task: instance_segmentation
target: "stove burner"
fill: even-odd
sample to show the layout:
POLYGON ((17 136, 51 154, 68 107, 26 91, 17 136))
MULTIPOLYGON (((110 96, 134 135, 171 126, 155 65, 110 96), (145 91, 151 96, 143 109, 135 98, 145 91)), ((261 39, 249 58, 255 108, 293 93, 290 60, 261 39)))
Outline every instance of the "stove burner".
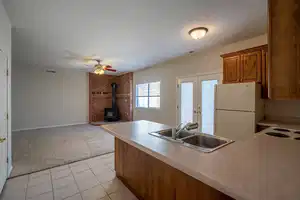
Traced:
POLYGON ((284 132, 290 132, 290 130, 280 128, 276 128, 273 130, 284 132))
POLYGON ((282 138, 289 138, 289 136, 281 133, 275 132, 266 132, 268 133, 264 133, 270 136, 282 138))

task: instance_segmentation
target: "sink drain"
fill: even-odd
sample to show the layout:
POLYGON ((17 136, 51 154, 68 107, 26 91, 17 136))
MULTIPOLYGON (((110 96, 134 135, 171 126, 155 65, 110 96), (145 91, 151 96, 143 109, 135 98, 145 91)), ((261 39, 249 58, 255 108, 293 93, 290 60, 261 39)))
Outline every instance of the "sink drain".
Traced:
POLYGON ((282 138, 289 138, 289 136, 281 133, 275 132, 266 132, 268 133, 264 133, 270 136, 282 138))

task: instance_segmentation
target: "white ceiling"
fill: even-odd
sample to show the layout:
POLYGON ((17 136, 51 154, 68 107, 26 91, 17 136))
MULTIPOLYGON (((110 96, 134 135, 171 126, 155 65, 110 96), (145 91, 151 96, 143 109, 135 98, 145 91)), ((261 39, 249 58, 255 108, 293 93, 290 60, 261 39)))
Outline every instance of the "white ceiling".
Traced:
POLYGON ((64 58, 69 56, 68 51, 87 56, 96 55, 105 61, 110 63, 120 71, 131 71, 149 66, 180 55, 192 50, 201 50, 215 45, 229 43, 256 36, 266 32, 267 22, 267 0, 2 0, 14 27, 12 32, 13 44, 13 62, 45 67, 63 67, 84 68, 83 64, 74 60, 64 58), (198 41, 192 40, 188 34, 188 30, 197 26, 206 26, 209 30, 208 36, 198 41))

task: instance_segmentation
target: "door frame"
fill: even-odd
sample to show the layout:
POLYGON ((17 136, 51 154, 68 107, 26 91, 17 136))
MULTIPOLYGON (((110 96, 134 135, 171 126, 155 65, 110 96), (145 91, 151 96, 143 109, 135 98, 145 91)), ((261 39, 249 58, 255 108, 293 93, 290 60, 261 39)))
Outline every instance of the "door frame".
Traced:
MULTIPOLYGON (((223 78, 223 72, 221 71, 215 71, 217 72, 204 73, 200 73, 192 74, 184 76, 177 76, 176 79, 176 86, 175 84, 176 90, 176 126, 180 124, 180 119, 179 115, 180 109, 179 111, 180 97, 180 89, 178 86, 180 82, 181 78, 182 79, 196 78, 197 80, 197 88, 199 88, 199 84, 198 81, 199 77, 212 76, 217 76, 221 77, 217 80, 219 80, 219 84, 222 84, 223 78)), ((199 104, 199 100, 200 96, 198 92, 196 95, 197 100, 197 104, 199 104)), ((199 123, 199 118, 198 121, 197 119, 198 123, 199 123)), ((198 110, 198 105, 197 108, 198 110)), ((201 128, 200 125, 199 127, 201 128)))
POLYGON ((10 101, 9 92, 10 92, 9 89, 9 58, 8 56, 3 49, 0 48, 0 52, 4 55, 5 59, 6 65, 5 73, 7 73, 5 77, 6 77, 6 112, 7 118, 6 119, 6 138, 6 173, 6 178, 8 178, 10 173, 9 165, 8 161, 9 157, 9 140, 10 142, 9 133, 9 122, 10 118, 9 113, 9 99, 10 101))

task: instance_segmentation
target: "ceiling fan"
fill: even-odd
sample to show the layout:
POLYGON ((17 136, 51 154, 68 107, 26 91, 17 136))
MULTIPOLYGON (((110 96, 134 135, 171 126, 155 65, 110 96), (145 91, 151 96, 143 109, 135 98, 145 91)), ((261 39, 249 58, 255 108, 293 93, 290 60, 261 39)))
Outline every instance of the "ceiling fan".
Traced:
MULTIPOLYGON (((64 58, 70 59, 81 60, 85 62, 83 63, 94 63, 96 62, 98 64, 95 64, 94 69, 94 73, 100 75, 101 75, 105 74, 105 71, 116 72, 117 72, 117 70, 112 68, 112 66, 111 65, 101 64, 102 60, 98 59, 100 58, 95 58, 95 56, 82 56, 73 52, 66 50, 66 54, 67 52, 68 56, 64 58)), ((89 64, 85 64, 85 66, 89 67, 91 67, 87 65, 89 64)))
POLYGON ((98 63, 94 66, 94 73, 98 75, 102 75, 106 72, 104 71, 117 72, 117 70, 112 68, 113 67, 109 65, 105 65, 101 64, 101 60, 97 59, 85 59, 86 62, 95 61, 98 63))

